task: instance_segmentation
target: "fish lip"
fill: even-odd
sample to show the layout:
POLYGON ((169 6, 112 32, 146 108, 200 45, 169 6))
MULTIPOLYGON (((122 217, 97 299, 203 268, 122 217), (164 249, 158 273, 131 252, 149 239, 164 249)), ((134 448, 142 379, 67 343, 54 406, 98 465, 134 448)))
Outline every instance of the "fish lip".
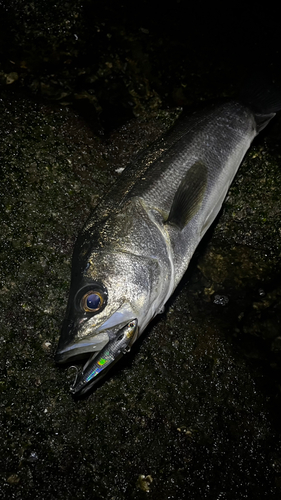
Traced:
POLYGON ((117 361, 127 352, 128 352, 135 341, 137 337, 138 329, 138 319, 133 319, 120 328, 115 334, 113 338, 111 338, 101 351, 93 354, 84 365, 81 371, 77 373, 76 377, 73 384, 70 389, 71 395, 78 396, 83 395, 87 392, 103 378, 117 361), (124 333, 120 342, 123 344, 118 344, 118 338, 121 332, 125 332, 131 327, 132 332, 129 337, 124 333), (101 355, 104 359, 106 366, 101 365, 98 361, 101 360, 101 355))
POLYGON ((54 358, 56 363, 60 364, 67 363, 74 363, 75 365, 75 360, 81 356, 85 357, 91 354, 98 353, 108 342, 112 338, 116 335, 118 331, 128 324, 131 321, 127 320, 120 323, 109 328, 102 328, 103 324, 98 328, 95 335, 86 337, 69 346, 69 345, 60 349, 58 348, 55 354, 54 358), (97 347, 95 351, 93 347, 97 347), (100 344, 100 347, 97 345, 100 344))
POLYGON ((72 346, 61 349, 57 349, 54 358, 57 364, 75 363, 75 359, 76 360, 82 357, 88 356, 94 352, 97 353, 105 346, 109 339, 109 336, 107 332, 103 332, 104 334, 104 340, 99 342, 100 346, 100 349, 92 350, 98 345, 97 340, 93 337, 91 342, 86 339, 83 339, 72 346))

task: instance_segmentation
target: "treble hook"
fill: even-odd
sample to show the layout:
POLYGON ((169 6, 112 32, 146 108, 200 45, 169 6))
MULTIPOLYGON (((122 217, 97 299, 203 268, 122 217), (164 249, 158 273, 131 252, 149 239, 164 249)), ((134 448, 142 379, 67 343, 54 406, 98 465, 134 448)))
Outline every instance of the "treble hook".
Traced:
POLYGON ((73 392, 73 390, 77 381, 78 375, 78 371, 79 373, 78 367, 74 365, 73 365, 71 366, 70 366, 68 370, 72 369, 73 368, 75 369, 76 373, 75 379, 72 386, 70 388, 70 392, 73 392))

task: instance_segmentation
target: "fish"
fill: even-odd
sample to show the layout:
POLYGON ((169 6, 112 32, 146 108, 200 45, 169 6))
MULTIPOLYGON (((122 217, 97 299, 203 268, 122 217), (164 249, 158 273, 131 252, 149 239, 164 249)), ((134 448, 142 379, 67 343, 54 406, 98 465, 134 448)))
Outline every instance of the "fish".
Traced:
POLYGON ((80 396, 90 390, 131 347, 141 335, 154 317, 159 314, 179 283, 187 268, 197 246, 217 216, 238 169, 254 138, 271 120, 281 108, 280 93, 270 89, 253 91, 240 98, 212 105, 179 120, 172 129, 135 158, 123 172, 89 217, 77 238, 73 253, 71 283, 67 308, 55 357, 56 363, 66 363, 86 360, 71 389, 72 394, 80 396))

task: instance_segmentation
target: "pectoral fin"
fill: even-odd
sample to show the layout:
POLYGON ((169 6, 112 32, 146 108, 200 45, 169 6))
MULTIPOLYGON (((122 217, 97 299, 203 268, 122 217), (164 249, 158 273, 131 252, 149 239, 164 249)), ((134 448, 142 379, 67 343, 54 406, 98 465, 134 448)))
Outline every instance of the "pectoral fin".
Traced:
POLYGON ((188 170, 185 176, 182 180, 174 197, 169 215, 166 223, 175 225, 181 230, 183 229, 197 212, 201 206, 207 183, 207 174, 208 176, 207 168, 204 164, 198 161, 188 170))

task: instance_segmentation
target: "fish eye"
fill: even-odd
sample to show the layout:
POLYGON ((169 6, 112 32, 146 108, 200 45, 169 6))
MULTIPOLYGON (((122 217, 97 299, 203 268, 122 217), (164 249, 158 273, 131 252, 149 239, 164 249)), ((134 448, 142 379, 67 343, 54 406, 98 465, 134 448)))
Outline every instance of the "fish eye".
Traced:
POLYGON ((100 292, 90 290, 82 297, 81 301, 81 305, 82 309, 86 312, 97 312, 102 308, 104 301, 104 299, 100 292))
POLYGON ((77 292, 74 298, 74 304, 76 311, 81 313, 81 311, 85 313, 97 314, 101 312, 105 308, 107 304, 108 294, 106 287, 102 283, 98 282, 93 282, 89 283, 83 283, 83 285, 77 292))

